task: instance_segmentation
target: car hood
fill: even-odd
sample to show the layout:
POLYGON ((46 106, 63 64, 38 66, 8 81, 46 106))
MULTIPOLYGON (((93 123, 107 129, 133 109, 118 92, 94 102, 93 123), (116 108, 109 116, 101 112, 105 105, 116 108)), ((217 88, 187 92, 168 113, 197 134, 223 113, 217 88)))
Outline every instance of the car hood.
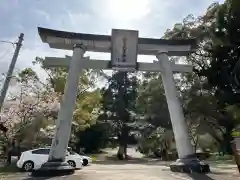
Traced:
POLYGON ((86 156, 78 155, 80 156, 84 159, 92 159, 90 157, 86 156))
POLYGON ((80 155, 76 154, 73 154, 74 155, 70 155, 72 156, 70 157, 83 159, 80 155))
POLYGON ((73 156, 84 159, 91 159, 91 157, 82 155, 80 155, 76 153, 77 154, 71 155, 73 156))

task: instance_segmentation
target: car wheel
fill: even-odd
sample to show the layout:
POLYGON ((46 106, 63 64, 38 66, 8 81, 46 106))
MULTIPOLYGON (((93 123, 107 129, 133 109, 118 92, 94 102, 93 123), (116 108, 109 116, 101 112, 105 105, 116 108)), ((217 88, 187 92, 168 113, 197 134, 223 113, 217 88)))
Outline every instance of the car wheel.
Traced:
POLYGON ((83 166, 87 166, 88 164, 88 160, 87 159, 83 159, 83 163, 82 164, 83 166))
POLYGON ((22 171, 28 172, 32 171, 34 168, 34 163, 32 161, 28 161, 24 163, 22 169, 24 170, 22 171))
POLYGON ((69 160, 68 163, 70 166, 75 168, 76 167, 76 163, 73 161, 69 160))

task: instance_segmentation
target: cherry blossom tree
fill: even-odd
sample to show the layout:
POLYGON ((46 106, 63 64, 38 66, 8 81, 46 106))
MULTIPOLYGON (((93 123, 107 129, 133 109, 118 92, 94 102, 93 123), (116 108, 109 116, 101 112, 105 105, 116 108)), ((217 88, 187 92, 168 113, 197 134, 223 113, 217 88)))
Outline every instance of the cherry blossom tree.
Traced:
POLYGON ((14 87, 14 91, 10 93, 6 102, 5 103, 1 113, 1 118, 0 122, 9 130, 5 134, 5 138, 9 140, 13 138, 21 141, 28 146, 31 146, 38 138, 42 133, 40 129, 45 128, 49 125, 54 124, 57 110, 56 107, 59 101, 59 95, 45 83, 41 82, 35 72, 32 69, 28 68, 22 71, 16 76, 17 82, 14 87))

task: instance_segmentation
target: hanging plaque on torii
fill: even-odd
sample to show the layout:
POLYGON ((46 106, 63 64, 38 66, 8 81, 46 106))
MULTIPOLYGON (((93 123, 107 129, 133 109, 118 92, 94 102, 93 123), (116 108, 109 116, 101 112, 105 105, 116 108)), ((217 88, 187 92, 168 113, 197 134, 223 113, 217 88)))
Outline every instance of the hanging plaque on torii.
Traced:
POLYGON ((130 30, 129 30, 112 29, 111 44, 111 67, 113 70, 128 71, 135 71, 137 68, 137 64, 138 44, 138 31, 130 30))

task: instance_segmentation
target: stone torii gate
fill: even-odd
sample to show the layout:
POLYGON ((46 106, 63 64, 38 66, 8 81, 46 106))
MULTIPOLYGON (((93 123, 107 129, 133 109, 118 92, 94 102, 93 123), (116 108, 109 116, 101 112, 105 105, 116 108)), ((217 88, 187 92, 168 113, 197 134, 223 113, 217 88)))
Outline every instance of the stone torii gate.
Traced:
POLYGON ((64 163, 65 159, 65 154, 68 144, 71 131, 72 118, 77 94, 80 74, 83 68, 98 69, 109 69, 125 71, 150 71, 161 72, 163 82, 169 111, 177 148, 179 159, 174 163, 170 165, 171 171, 190 172, 209 172, 209 166, 199 161, 195 156, 188 134, 187 127, 184 120, 184 116, 178 96, 173 77, 173 73, 192 72, 192 65, 186 65, 176 64, 169 61, 169 56, 186 56, 195 50, 196 41, 192 39, 188 40, 169 40, 161 39, 139 38, 138 31, 114 29, 112 31, 112 36, 76 33, 70 32, 60 31, 38 27, 40 37, 44 43, 48 43, 51 48, 73 50, 73 55, 64 58, 46 57, 44 63, 44 67, 69 67, 69 71, 63 99, 58 116, 55 135, 52 141, 51 149, 48 162, 44 164, 39 171, 59 170, 74 171, 64 163), (84 57, 85 51, 102 52, 111 53, 111 60, 107 61, 103 60, 90 59, 89 57, 84 57), (137 62, 137 54, 142 55, 155 55, 158 60, 152 63, 143 63, 137 62))

